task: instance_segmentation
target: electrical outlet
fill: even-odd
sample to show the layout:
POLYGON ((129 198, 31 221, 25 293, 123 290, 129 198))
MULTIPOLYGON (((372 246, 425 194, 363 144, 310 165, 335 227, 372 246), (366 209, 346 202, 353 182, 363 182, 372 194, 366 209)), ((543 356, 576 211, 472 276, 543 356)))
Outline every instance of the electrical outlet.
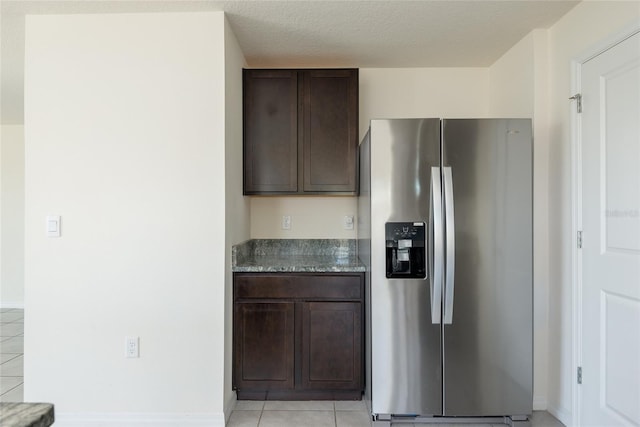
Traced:
POLYGON ((344 216, 343 228, 346 230, 353 230, 354 228, 354 216, 352 215, 348 215, 344 216))
POLYGON ((282 218, 282 229, 285 230, 290 230, 291 228, 291 216, 289 215, 284 215, 282 218))
POLYGON ((139 358, 139 337, 125 337, 125 358, 139 358))

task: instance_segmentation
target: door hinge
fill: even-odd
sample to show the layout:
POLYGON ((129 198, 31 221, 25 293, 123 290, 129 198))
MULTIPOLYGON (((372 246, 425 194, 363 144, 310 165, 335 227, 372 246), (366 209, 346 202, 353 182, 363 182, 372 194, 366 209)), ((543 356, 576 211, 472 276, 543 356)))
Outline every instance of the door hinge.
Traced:
POLYGON ((576 100, 576 103, 577 113, 582 113, 582 95, 578 93, 568 99, 572 100, 576 100))
POLYGON ((582 231, 577 231, 577 246, 580 250, 583 246, 583 236, 582 231))
POLYGON ((578 384, 582 384, 582 367, 578 367, 577 370, 577 382, 578 384))

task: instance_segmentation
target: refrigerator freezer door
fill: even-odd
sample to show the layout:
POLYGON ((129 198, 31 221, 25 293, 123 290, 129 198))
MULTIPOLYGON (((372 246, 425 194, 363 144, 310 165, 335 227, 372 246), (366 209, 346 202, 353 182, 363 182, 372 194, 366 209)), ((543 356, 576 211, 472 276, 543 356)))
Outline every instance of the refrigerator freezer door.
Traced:
POLYGON ((530 414, 532 410, 532 139, 530 119, 485 119, 481 120, 453 119, 443 122, 443 167, 451 167, 455 210, 455 297, 452 323, 444 325, 444 416, 489 416, 530 414))
POLYGON ((436 119, 402 119, 398 120, 372 120, 370 131, 370 144, 371 262, 370 285, 371 370, 372 412, 376 414, 442 414, 441 324, 432 324, 429 281, 425 279, 387 279, 385 263, 385 222, 428 222, 431 168, 440 165, 440 121, 436 119))

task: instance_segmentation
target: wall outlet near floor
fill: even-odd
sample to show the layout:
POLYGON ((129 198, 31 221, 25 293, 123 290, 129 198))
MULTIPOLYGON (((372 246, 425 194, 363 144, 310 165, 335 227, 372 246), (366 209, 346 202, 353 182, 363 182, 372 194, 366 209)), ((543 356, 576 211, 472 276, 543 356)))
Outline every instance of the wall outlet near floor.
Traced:
POLYGON ((125 337, 125 358, 139 358, 139 337, 125 337))
POLYGON ((283 215, 282 218, 282 229, 285 230, 290 230, 291 228, 291 216, 289 215, 283 215))

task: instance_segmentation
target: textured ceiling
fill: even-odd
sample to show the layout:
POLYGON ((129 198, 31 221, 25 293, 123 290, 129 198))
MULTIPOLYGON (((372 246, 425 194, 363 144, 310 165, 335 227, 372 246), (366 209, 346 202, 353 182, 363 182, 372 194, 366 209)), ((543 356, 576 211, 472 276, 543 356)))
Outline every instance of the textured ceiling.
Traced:
POLYGON ((249 65, 254 67, 478 67, 488 66, 533 29, 549 27, 579 2, 558 0, 472 1, 391 0, 363 1, 354 0, 311 1, 251 1, 247 0, 225 1, 126 1, 54 1, 0 0, 1 106, 0 118, 4 124, 18 124, 23 122, 24 14, 57 14, 190 11, 225 11, 249 65))

